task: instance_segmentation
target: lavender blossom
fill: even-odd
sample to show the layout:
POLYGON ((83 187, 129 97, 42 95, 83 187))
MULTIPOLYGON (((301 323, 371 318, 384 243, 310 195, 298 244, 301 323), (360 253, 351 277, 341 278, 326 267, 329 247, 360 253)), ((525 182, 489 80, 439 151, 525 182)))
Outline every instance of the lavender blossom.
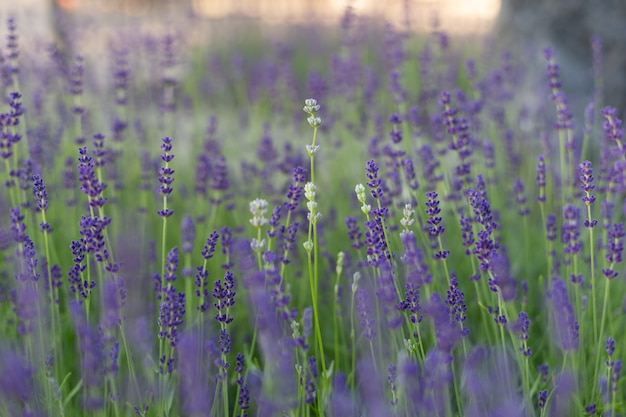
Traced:
POLYGON ((617 392, 618 390, 618 383, 621 375, 622 365, 622 360, 620 359, 616 359, 618 360, 613 361, 611 368, 611 388, 613 392, 617 392))
POLYGON ((424 308, 425 314, 432 319, 435 330, 436 342, 438 351, 450 354, 454 348, 463 336, 464 331, 459 326, 463 321, 455 323, 456 319, 451 320, 451 314, 455 317, 458 313, 460 318, 462 318, 462 304, 463 300, 458 295, 452 295, 449 301, 455 303, 453 306, 446 305, 447 301, 443 301, 441 295, 434 291, 424 308))
POLYGON ((624 248, 624 237, 626 236, 626 232, 622 223, 616 223, 609 228, 607 236, 607 242, 605 255, 605 259, 609 262, 609 266, 602 269, 602 272, 604 276, 610 279, 617 277, 620 274, 614 269, 616 263, 622 263, 622 255, 624 248))
POLYGON ((624 134, 624 131, 622 127, 622 121, 617 116, 617 109, 608 106, 602 109, 602 114, 605 119, 603 126, 604 134, 607 141, 611 145, 615 144, 616 148, 613 148, 613 153, 625 157, 624 150, 622 142, 624 134))
POLYGON ((30 408, 35 402, 35 398, 39 394, 36 389, 35 380, 36 368, 21 354, 3 347, 0 351, 0 399, 2 403, 3 410, 7 411, 12 415, 18 416, 29 415, 28 413, 34 411, 30 408))
POLYGON ((524 184, 520 178, 516 178, 514 183, 513 190, 515 196, 515 200, 518 205, 518 214, 522 216, 526 216, 530 213, 530 209, 526 205, 527 198, 524 194, 524 184))
POLYGON ((538 194, 536 200, 540 202, 545 202, 546 200, 545 190, 546 184, 546 171, 545 160, 543 155, 539 155, 537 158, 536 177, 536 185, 538 189, 538 194))
POLYGON ((165 268, 164 280, 166 284, 161 290, 158 324, 160 328, 159 337, 166 338, 169 342, 170 346, 175 347, 179 340, 178 328, 182 326, 184 322, 185 308, 185 292, 178 292, 174 286, 179 259, 177 247, 173 247, 168 253, 165 268))
POLYGON ((79 151, 78 163, 78 179, 81 183, 81 191, 88 196, 90 207, 103 207, 107 200, 102 194, 108 185, 104 182, 100 181, 94 168, 93 158, 87 154, 87 147, 81 147, 77 150, 79 151))
POLYGON ((371 312, 370 302, 367 298, 367 294, 365 289, 359 288, 357 291, 357 300, 356 309, 358 313, 361 325, 363 329, 362 334, 364 338, 370 341, 373 339, 376 334, 376 331, 374 327, 375 322, 371 312))
POLYGON ((211 402, 214 396, 206 395, 207 390, 211 389, 213 384, 209 376, 209 372, 203 364, 211 361, 198 361, 197 358, 202 357, 206 354, 201 343, 197 332, 194 331, 183 334, 178 345, 179 359, 178 358, 179 384, 179 390, 182 409, 185 415, 201 415, 211 408, 211 402))
POLYGON ((521 311, 518 315, 517 320, 512 324, 511 329, 513 331, 517 334, 517 338, 521 341, 520 351, 522 355, 527 357, 531 356, 532 352, 531 348, 527 346, 527 342, 529 337, 530 321, 528 314, 524 311, 521 311))
POLYGON ((390 138, 393 143, 397 144, 401 142, 403 138, 402 134, 402 130, 400 126, 402 122, 402 119, 398 113, 392 113, 389 118, 389 122, 393 125, 392 130, 390 133, 390 138))
MULTIPOLYGON (((439 207, 440 201, 436 199, 439 195, 435 192, 427 192, 425 196, 429 199, 425 202, 426 208, 426 214, 429 216, 426 222, 429 228, 430 235, 434 238, 439 239, 442 234, 444 233, 445 229, 441 224, 442 218, 438 215, 442 212, 439 207)), ((450 251, 439 248, 439 250, 434 253, 434 258, 445 260, 449 255, 450 251)))
MULTIPOLYGON (((596 197, 590 193, 595 189, 594 181, 593 172, 590 161, 583 161, 579 166, 580 172, 580 176, 581 188, 585 194, 582 198, 582 202, 589 208, 595 201, 596 197)), ((584 226, 590 228, 594 227, 597 223, 597 219, 585 219, 584 226)))
POLYGON ((494 238, 493 233, 497 226, 494 220, 489 202, 476 190, 470 188, 467 193, 470 206, 471 206, 474 213, 474 220, 483 227, 477 234, 477 238, 472 253, 476 255, 479 261, 479 268, 484 271, 490 270, 492 257, 497 253, 499 245, 494 238))
MULTIPOLYGON (((169 163, 174 159, 174 155, 171 153, 172 149, 172 139, 169 137, 163 137, 162 142, 161 149, 163 152, 160 156, 165 165, 158 169, 159 176, 158 179, 160 185, 158 189, 159 194, 165 199, 172 193, 173 189, 171 185, 174 181, 173 175, 175 171, 169 167, 169 163)), ((167 207, 158 210, 157 214, 161 217, 165 218, 169 217, 173 214, 173 210, 167 207)))
POLYGON ((193 247, 195 238, 195 225, 192 217, 188 215, 182 218, 181 225, 181 235, 183 242, 181 246, 182 252, 189 254, 193 251, 193 247))
POLYGON ((353 216, 349 216, 345 218, 345 222, 347 229, 349 238, 352 243, 351 244, 352 247, 358 249, 362 247, 364 243, 361 239, 362 235, 361 231, 359 229, 357 219, 353 216))
POLYGON ((458 280, 455 273, 451 273, 450 284, 447 291, 446 305, 447 304, 450 311, 450 317, 451 321, 456 321, 461 328, 460 332, 462 336, 467 336, 470 330, 464 327, 464 323, 467 317, 466 313, 467 309, 464 292, 460 290, 458 280))
POLYGON ((232 322, 233 317, 229 315, 229 308, 235 304, 235 298, 236 293, 234 289, 235 282, 233 273, 230 271, 226 271, 223 283, 219 279, 214 282, 214 288, 212 294, 215 300, 214 307, 218 310, 215 318, 218 322, 226 324, 232 322))
POLYGON ((559 345, 560 348, 566 351, 575 350, 578 348, 579 338, 579 325, 575 315, 574 309, 569 299, 565 282, 559 278, 555 278, 551 289, 548 294, 552 310, 555 342, 559 345))
POLYGON ((415 168, 414 167, 413 160, 408 157, 404 157, 401 162, 408 185, 411 190, 415 190, 419 188, 419 184, 416 178, 415 168))
POLYGON ((605 349, 609 358, 609 359, 605 361, 606 366, 610 366, 611 362, 612 362, 611 359, 615 350, 615 339, 611 336, 609 336, 606 340, 605 345, 605 349))
POLYGON ((366 165, 366 175, 368 180, 367 184, 370 188, 371 194, 374 199, 380 199, 383 195, 383 190, 381 186, 381 180, 378 176, 378 166, 374 160, 369 160, 366 165))
POLYGON ((105 371, 104 367, 106 363, 103 340, 101 334, 93 329, 88 323, 83 306, 74 300, 70 304, 70 308, 77 335, 77 341, 81 355, 80 361, 82 378, 85 386, 85 407, 91 409, 96 409, 100 408, 104 405, 100 391, 104 382, 105 371))
POLYGON ((580 219, 580 211, 578 207, 571 205, 567 205, 563 210, 563 215, 564 219, 562 227, 561 240, 564 246, 563 252, 565 253, 574 255, 580 252, 582 248, 582 242, 580 239, 579 223, 580 219))
POLYGON ((545 408, 547 402, 548 396, 548 391, 544 389, 539 391, 537 395, 537 404, 538 408, 542 409, 545 408))

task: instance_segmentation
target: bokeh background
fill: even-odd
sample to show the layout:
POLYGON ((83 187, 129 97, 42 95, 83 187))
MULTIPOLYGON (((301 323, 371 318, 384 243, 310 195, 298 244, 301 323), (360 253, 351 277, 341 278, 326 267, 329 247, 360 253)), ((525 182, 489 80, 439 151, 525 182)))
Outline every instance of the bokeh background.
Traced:
POLYGON ((239 18, 255 20, 268 24, 288 24, 317 22, 321 24, 334 24, 349 4, 363 14, 375 16, 397 23, 404 23, 407 17, 414 30, 424 30, 431 27, 433 18, 438 15, 442 29, 451 33, 484 33, 490 30, 501 6, 500 0, 397 0, 393 1, 361 0, 348 1, 344 0, 18 0, 0 2, 0 17, 6 17, 10 14, 26 19, 33 24, 28 26, 42 35, 50 35, 54 32, 55 20, 54 15, 55 9, 74 15, 99 17, 101 23, 123 24, 125 20, 134 21, 139 17, 146 23, 152 20, 165 20, 193 16, 210 21, 239 18))
POLYGON ((399 28, 416 32, 428 32, 436 28, 456 39, 463 39, 475 44, 489 38, 500 50, 510 51, 521 57, 540 77, 544 64, 540 51, 547 46, 552 47, 562 68, 563 84, 576 114, 581 115, 588 102, 597 101, 596 105, 609 104, 623 111, 626 101, 626 33, 622 22, 626 21, 626 0, 600 0, 592 2, 571 0, 251 0, 0 0, 0 19, 6 20, 7 16, 16 16, 22 37, 21 45, 35 51, 49 43, 65 49, 67 58, 79 53, 83 55, 105 53, 112 36, 122 40, 140 31, 158 33, 184 28, 186 41, 204 45, 226 45, 237 39, 269 39, 280 42, 299 26, 315 26, 336 34, 341 17, 348 6, 353 7, 360 19, 370 19, 372 27, 387 21, 399 28), (604 63, 601 74, 593 72, 591 38, 600 37, 604 63), (599 76, 603 79, 603 97, 592 97, 592 79, 599 76))

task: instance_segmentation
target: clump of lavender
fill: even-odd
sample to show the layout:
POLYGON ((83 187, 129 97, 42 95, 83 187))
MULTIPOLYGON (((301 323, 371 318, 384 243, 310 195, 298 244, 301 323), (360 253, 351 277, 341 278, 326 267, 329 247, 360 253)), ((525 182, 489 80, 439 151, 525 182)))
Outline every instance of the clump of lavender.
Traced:
POLYGON ((621 283, 625 213, 626 155, 620 109, 603 106, 599 40, 593 41, 596 90, 581 123, 576 123, 560 78, 572 69, 557 64, 555 51, 547 48, 548 101, 528 100, 526 72, 533 64, 510 53, 469 57, 472 48, 457 52, 452 35, 433 22, 433 33, 416 43, 412 20, 399 29, 387 24, 384 42, 375 42, 377 25, 366 25, 349 6, 342 22, 341 43, 317 42, 320 33, 297 28, 311 44, 306 54, 290 39, 270 46, 255 38, 256 54, 246 54, 232 44, 208 53, 182 30, 151 36, 128 36, 97 64, 83 50, 81 36, 71 36, 72 57, 61 47, 41 53, 21 50, 23 29, 10 20, 0 58, 0 158, 4 165, 0 203, 0 365, 0 416, 82 415, 87 412, 116 417, 162 415, 273 415, 324 416, 502 415, 527 416, 620 414, 623 402, 621 341, 608 336, 624 326, 624 289, 621 283), (290 106, 308 92, 324 97, 324 125, 318 100, 305 99, 303 109, 290 106), (346 198, 345 184, 357 184, 358 164, 365 168, 365 181, 355 187, 356 199, 346 198), (94 82, 94 68, 111 68, 108 82, 94 82), (419 59, 419 79, 409 76, 413 51, 419 59), (595 150, 590 139, 603 127, 604 146, 595 150), (298 145, 304 126, 312 129, 312 141, 298 145), (149 140, 157 131, 160 148, 150 151, 149 140), (174 161, 174 132, 183 141, 174 161), (144 294, 152 277, 156 296, 144 294), (119 262, 113 257, 116 245, 122 248, 119 262), (209 114, 208 123, 199 122, 197 114, 209 114))

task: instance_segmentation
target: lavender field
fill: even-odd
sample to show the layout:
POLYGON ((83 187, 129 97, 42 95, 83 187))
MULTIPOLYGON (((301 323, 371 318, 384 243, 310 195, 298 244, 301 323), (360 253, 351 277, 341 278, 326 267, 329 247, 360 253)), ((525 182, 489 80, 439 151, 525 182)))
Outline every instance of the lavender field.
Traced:
POLYGON ((602 39, 589 39, 594 58, 588 70, 596 88, 584 111, 571 107, 560 81, 559 51, 542 44, 523 53, 499 51, 492 39, 456 39, 435 26, 425 34, 364 17, 349 7, 336 27, 301 26, 282 29, 282 36, 226 37, 202 43, 184 26, 161 30, 137 30, 130 36, 109 38, 103 51, 62 49, 44 45, 30 49, 28 22, 13 19, 3 22, 0 49, 0 154, 3 164, 0 203, 0 417, 98 417, 391 416, 626 416, 626 392, 621 374, 626 326, 626 287, 623 262, 626 172, 622 111, 603 101, 602 39))

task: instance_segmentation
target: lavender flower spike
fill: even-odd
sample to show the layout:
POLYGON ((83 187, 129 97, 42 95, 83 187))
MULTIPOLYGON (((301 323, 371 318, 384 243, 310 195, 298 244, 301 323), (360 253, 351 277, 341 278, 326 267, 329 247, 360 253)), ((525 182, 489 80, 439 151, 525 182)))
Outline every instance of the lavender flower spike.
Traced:
POLYGON ((552 308, 556 341, 560 348, 566 351, 575 350, 578 348, 579 338, 579 326, 578 321, 575 316, 575 311, 569 299, 565 282, 562 279, 558 278, 554 280, 552 289, 548 293, 552 308))

